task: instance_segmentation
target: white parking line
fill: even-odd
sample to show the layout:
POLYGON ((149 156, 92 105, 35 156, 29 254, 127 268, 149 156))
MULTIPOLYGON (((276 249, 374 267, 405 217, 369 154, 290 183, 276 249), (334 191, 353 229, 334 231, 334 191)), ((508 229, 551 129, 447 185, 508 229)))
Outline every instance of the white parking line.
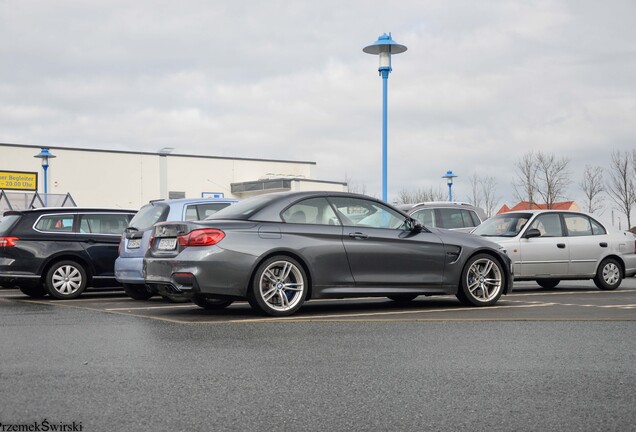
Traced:
POLYGON ((112 308, 102 309, 105 311, 118 311, 141 310, 165 309, 184 308, 198 308, 198 306, 193 304, 188 304, 186 305, 166 305, 158 306, 136 307, 132 307, 112 308))
POLYGON ((359 313, 349 314, 340 314, 308 316, 303 317, 301 316, 278 317, 254 319, 232 320, 227 322, 240 323, 262 322, 271 321, 304 321, 317 319, 318 320, 337 318, 367 317, 378 316, 389 316, 413 314, 421 314, 443 312, 461 312, 475 310, 486 311, 490 311, 498 309, 527 308, 552 306, 556 303, 538 303, 527 305, 510 305, 492 306, 485 308, 481 307, 471 308, 461 307, 463 308, 441 309, 417 310, 386 312, 359 313))

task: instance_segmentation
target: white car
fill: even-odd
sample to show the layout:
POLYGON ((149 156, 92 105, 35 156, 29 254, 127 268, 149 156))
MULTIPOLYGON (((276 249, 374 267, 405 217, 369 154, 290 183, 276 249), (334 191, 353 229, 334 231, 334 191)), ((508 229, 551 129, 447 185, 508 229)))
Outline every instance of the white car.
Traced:
POLYGON ((597 287, 604 290, 612 290, 619 287, 624 277, 636 275, 636 240, 625 232, 606 227, 590 215, 581 212, 546 210, 534 210, 503 213, 489 219, 474 230, 473 234, 487 237, 503 246, 513 263, 514 280, 536 280, 539 285, 545 288, 553 288, 563 279, 593 279, 597 287))

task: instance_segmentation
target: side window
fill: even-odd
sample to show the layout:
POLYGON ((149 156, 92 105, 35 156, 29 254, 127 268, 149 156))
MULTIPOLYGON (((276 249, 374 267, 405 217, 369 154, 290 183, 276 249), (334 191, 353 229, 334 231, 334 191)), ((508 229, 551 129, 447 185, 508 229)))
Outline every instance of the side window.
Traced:
POLYGON ((437 225, 435 215, 435 209, 422 209, 412 214, 411 216, 423 225, 431 227, 436 227, 437 225))
POLYGON ((474 217, 472 216, 476 216, 474 212, 464 209, 461 210, 462 214, 464 223, 464 227, 474 227, 478 225, 478 224, 474 222, 474 217))
POLYGON ((439 226, 447 229, 460 228, 464 228, 464 223, 462 215, 461 209, 447 208, 438 209, 440 216, 441 220, 441 224, 439 226))
POLYGON ((569 214, 564 214, 564 218, 568 233, 569 236, 589 236, 593 234, 592 229, 589 218, 583 215, 569 214))
POLYGON ((229 206, 231 203, 207 203, 203 204, 197 204, 198 216, 199 220, 202 220, 216 213, 220 210, 229 206))
POLYGON ((88 214, 84 215, 80 215, 80 233, 88 233, 112 235, 122 235, 128 224, 128 215, 124 214, 88 214))
POLYGON ((547 213, 543 214, 540 214, 532 223, 529 227, 529 229, 535 228, 540 231, 542 237, 559 237, 563 236, 563 232, 561 224, 560 215, 556 213, 547 213))
POLYGON ((392 229, 406 229, 406 220, 403 215, 377 202, 358 198, 333 197, 328 199, 335 205, 339 217, 345 226, 352 226, 392 229))
POLYGON ((325 198, 311 198, 295 204, 288 208, 281 216, 286 223, 297 224, 339 225, 340 222, 332 208, 325 198))
POLYGON ((482 222, 477 214, 473 211, 469 211, 470 214, 472 218, 474 226, 479 226, 482 222))
POLYGON ((199 219, 197 209, 195 205, 189 205, 187 206, 186 207, 185 216, 185 220, 188 221, 198 220, 199 219))
POLYGON ((35 229, 42 231, 51 232, 72 232, 73 226, 74 215, 70 214, 59 214, 57 215, 46 215, 41 217, 35 225, 35 229))
POLYGON ((603 235, 607 233, 604 227, 599 223, 593 219, 590 219, 593 235, 603 235))

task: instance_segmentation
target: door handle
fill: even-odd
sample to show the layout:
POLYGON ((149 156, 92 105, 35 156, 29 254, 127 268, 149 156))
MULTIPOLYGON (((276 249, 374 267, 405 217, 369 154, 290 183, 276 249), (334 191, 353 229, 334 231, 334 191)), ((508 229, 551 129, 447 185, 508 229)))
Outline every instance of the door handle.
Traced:
POLYGON ((368 238, 368 235, 365 234, 360 232, 353 232, 355 233, 350 233, 348 234, 350 238, 364 239, 368 238))
POLYGON ((557 247, 561 249, 563 249, 567 246, 563 243, 557 243, 557 247))
POLYGON ((605 242, 600 242, 599 245, 604 248, 608 247, 608 244, 605 242))

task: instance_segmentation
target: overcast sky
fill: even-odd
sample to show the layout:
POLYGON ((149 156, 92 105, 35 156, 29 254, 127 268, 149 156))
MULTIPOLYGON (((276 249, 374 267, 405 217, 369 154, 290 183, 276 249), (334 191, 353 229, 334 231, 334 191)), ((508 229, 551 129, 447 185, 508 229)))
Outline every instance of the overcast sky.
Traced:
POLYGON ((569 199, 582 198, 576 185, 586 164, 609 167, 609 152, 636 148, 636 2, 632 0, 476 1, 470 0, 332 1, 76 0, 0 0, 0 142, 8 143, 144 151, 174 146, 176 153, 315 161, 319 180, 350 181, 372 195, 381 196, 381 136, 382 84, 377 71, 378 59, 361 51, 386 31, 409 50, 393 57, 393 70, 389 79, 389 197, 391 201, 401 189, 446 188, 442 175, 450 168, 458 175, 454 188, 456 199, 468 199, 471 174, 496 176, 501 203, 513 204, 514 162, 529 150, 540 150, 571 159, 572 184, 569 199))

